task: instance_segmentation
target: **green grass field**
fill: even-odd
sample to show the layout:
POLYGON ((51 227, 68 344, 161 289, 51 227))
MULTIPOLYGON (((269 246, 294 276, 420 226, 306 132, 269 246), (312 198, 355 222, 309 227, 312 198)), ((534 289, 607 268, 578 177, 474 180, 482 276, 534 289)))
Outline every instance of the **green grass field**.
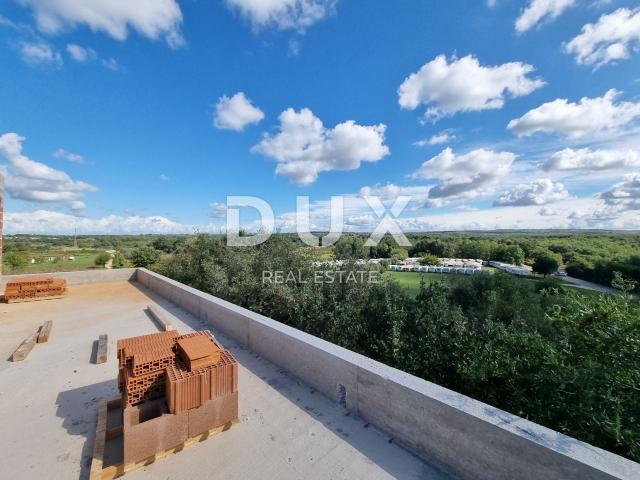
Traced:
POLYGON ((425 283, 429 283, 440 280, 448 281, 452 276, 447 274, 429 273, 387 271, 385 274, 397 281, 406 291, 409 295, 414 296, 418 294, 420 290, 421 279, 424 279, 425 283))
MULTIPOLYGON (((424 278, 425 284, 440 280, 449 281, 456 278, 460 278, 462 275, 450 274, 424 273, 414 272, 399 272, 387 271, 385 274, 396 280, 406 291, 409 295, 414 296, 419 293, 420 287, 421 277, 424 278)), ((514 282, 515 281, 533 284, 537 282, 543 277, 539 276, 520 277, 513 275, 514 282)), ((581 292, 588 294, 598 294, 596 292, 580 289, 581 292)), ((567 288, 574 288, 567 284, 567 288)))
MULTIPOLYGON (((24 267, 11 271, 11 268, 4 263, 3 270, 6 274, 17 274, 46 273, 84 270, 98 268, 93 264, 99 252, 65 252, 66 255, 73 255, 75 260, 61 259, 59 257, 57 261, 52 262, 45 258, 33 264, 29 263, 24 267)), ((60 252, 52 252, 51 256, 60 255, 60 252)), ((33 257, 26 255, 29 259, 33 257)))

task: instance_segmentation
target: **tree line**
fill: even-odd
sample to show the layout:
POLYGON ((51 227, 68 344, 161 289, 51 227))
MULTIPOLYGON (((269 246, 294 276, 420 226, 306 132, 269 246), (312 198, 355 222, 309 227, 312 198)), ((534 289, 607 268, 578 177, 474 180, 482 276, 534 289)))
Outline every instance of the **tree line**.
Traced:
MULTIPOLYGON (((264 244, 251 248, 228 248, 221 238, 199 235, 182 243, 153 267, 162 274, 372 358, 632 459, 640 460, 640 401, 640 306, 628 295, 610 296, 564 290, 553 277, 536 282, 515 282, 507 275, 461 277, 445 282, 423 283, 417 297, 412 298, 388 275, 382 274, 378 282, 320 283, 262 283, 262 271, 293 271, 312 279, 314 253, 288 237, 276 237, 264 244)), ((366 267, 347 261, 340 269, 380 268, 376 266, 366 267)))

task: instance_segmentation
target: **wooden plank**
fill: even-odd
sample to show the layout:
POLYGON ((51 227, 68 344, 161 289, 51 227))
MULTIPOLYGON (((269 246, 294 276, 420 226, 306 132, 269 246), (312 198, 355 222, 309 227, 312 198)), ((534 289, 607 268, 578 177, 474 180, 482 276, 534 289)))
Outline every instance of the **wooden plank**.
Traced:
POLYGON ((37 340, 38 333, 37 332, 28 336, 18 347, 15 351, 12 356, 12 361, 20 361, 24 360, 36 344, 37 340))
POLYGON ((168 331, 175 330, 175 327, 171 323, 165 314, 155 307, 151 305, 148 305, 147 308, 148 311, 152 317, 160 326, 164 331, 168 331))
POLYGON ((96 434, 94 444, 93 456, 90 469, 89 480, 101 480, 102 478, 105 445, 106 441, 107 413, 107 401, 102 400, 98 407, 98 412, 96 434))
POLYGON ((106 431, 106 440, 108 441, 114 439, 123 435, 123 427, 124 426, 120 425, 118 426, 113 428, 106 431))
POLYGON ((107 404, 108 410, 112 410, 114 409, 121 408, 122 404, 122 398, 118 397, 107 402, 107 404))
POLYGON ((98 364, 107 362, 108 348, 108 336, 105 334, 99 336, 97 349, 96 356, 96 363, 98 364))
POLYGON ((35 301, 39 301, 57 299, 61 299, 65 298, 64 295, 59 295, 57 296, 34 297, 26 298, 21 298, 9 299, 5 297, 4 298, 6 303, 11 304, 18 303, 22 303, 35 301))
POLYGON ((44 323, 40 328, 37 339, 37 343, 43 343, 48 342, 52 327, 53 322, 50 320, 44 323))

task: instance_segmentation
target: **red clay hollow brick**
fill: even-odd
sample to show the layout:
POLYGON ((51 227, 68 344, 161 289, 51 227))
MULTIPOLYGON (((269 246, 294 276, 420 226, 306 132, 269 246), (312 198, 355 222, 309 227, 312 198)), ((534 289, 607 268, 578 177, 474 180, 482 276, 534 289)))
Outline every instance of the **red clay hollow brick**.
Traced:
POLYGON ((229 351, 223 350, 218 363, 195 371, 188 371, 186 367, 180 360, 176 364, 167 368, 166 387, 166 394, 170 412, 176 413, 198 407, 208 400, 237 391, 237 362, 229 351))
POLYGON ((195 370, 215 363, 219 361, 221 348, 215 340, 212 334, 207 330, 199 332, 193 332, 197 335, 190 334, 184 335, 175 340, 180 356, 186 364, 189 370, 195 370))
POLYGON ((65 293, 66 289, 66 280, 62 279, 57 279, 52 276, 36 276, 32 277, 26 277, 13 280, 7 283, 5 290, 4 296, 6 300, 11 300, 22 299, 26 300, 51 296, 59 296, 65 293))
POLYGON ((138 376, 134 376, 131 371, 130 367, 125 369, 123 398, 126 405, 136 405, 146 400, 151 400, 165 396, 165 371, 158 371, 138 376))
POLYGON ((122 368, 130 362, 134 354, 144 349, 159 348, 171 348, 175 345, 175 340, 180 334, 175 331, 169 331, 165 332, 161 332, 135 337, 125 338, 117 341, 117 347, 119 363, 119 367, 122 368))
POLYGON ((203 433, 237 419, 238 417, 238 391, 233 393, 210 400, 201 406, 196 408, 191 409, 183 413, 188 413, 188 436, 191 437, 203 433))
POLYGON ((175 354, 171 348, 164 347, 160 348, 153 347, 152 349, 149 349, 133 354, 131 367, 134 375, 136 376, 164 369, 175 362, 175 354))
POLYGON ((130 406, 125 408, 123 412, 124 460, 125 466, 145 459, 155 454, 174 447, 185 441, 188 437, 188 416, 186 412, 175 415, 167 413, 163 398, 150 402, 146 402, 138 406, 130 406))

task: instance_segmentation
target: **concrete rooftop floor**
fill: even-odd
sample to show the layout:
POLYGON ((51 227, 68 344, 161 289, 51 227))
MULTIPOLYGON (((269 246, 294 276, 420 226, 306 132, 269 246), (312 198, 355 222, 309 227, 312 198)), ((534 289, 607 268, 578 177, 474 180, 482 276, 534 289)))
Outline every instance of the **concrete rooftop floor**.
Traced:
MULTIPOLYGON (((0 411, 2 418, 0 449, 4 454, 1 477, 16 479, 46 478, 67 479, 87 478, 92 454, 98 401, 118 396, 116 383, 117 365, 115 345, 117 339, 154 332, 159 330, 144 309, 149 304, 155 304, 166 310, 179 332, 185 332, 211 327, 135 283, 118 282, 69 287, 64 299, 0 305, 0 411), (36 345, 25 361, 13 363, 8 359, 19 343, 46 320, 54 320, 49 343, 36 345), (93 364, 94 342, 103 332, 109 335, 109 358, 107 364, 93 364)), ((441 479, 449 476, 395 444, 393 440, 279 368, 213 330, 218 339, 231 350, 239 363, 239 422, 228 431, 124 476, 131 480, 147 478, 188 479, 223 478, 227 480, 276 479, 441 479)))

